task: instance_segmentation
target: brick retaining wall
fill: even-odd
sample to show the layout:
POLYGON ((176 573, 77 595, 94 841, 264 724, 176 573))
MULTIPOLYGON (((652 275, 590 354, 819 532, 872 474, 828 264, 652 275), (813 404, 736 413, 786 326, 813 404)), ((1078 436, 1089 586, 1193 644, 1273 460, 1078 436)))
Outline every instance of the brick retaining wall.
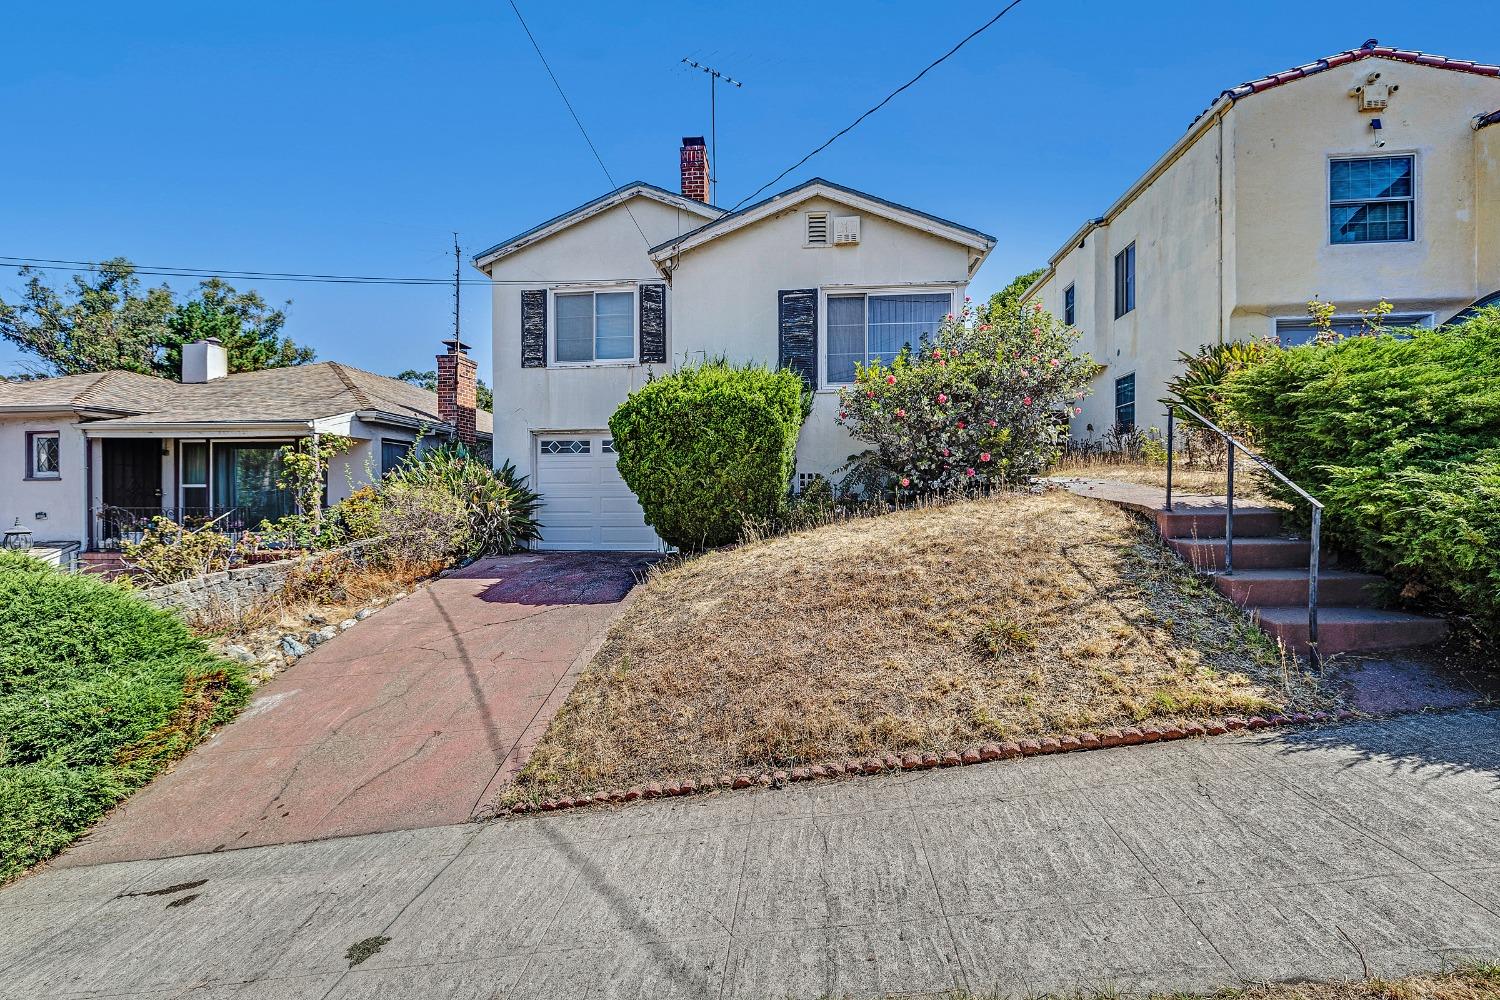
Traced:
POLYGON ((241 612, 282 589, 290 572, 331 558, 354 556, 358 561, 368 549, 385 541, 381 539, 367 539, 347 546, 318 553, 236 568, 136 592, 138 596, 156 605, 171 607, 189 614, 210 610, 241 612))

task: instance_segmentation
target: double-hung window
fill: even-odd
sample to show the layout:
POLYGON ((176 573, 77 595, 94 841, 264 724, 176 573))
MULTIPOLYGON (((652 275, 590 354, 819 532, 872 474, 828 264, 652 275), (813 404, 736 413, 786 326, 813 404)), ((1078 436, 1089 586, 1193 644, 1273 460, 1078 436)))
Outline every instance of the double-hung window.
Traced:
POLYGON ((60 478, 60 436, 58 432, 33 432, 28 434, 27 477, 35 479, 53 479, 60 478))
POLYGON ((555 295, 556 338, 555 357, 559 364, 632 360, 636 355, 634 313, 634 293, 630 291, 585 291, 581 292, 560 292, 555 295))
POLYGON ((1407 155, 1332 159, 1329 166, 1330 241, 1334 244, 1410 241, 1414 239, 1414 156, 1407 155))
POLYGON ((1075 285, 1071 284, 1064 290, 1063 321, 1066 326, 1073 326, 1076 322, 1076 296, 1075 285))
POLYGON ((827 300, 827 345, 826 380, 828 384, 853 383, 857 364, 888 363, 894 360, 906 346, 918 347, 923 335, 935 336, 946 315, 954 310, 951 292, 900 294, 830 294, 827 300))
POLYGON ((1115 380, 1115 428, 1122 433, 1134 430, 1136 418, 1135 407, 1135 373, 1130 373, 1115 380))
POLYGON ((1132 311, 1136 304, 1136 246, 1134 242, 1116 255, 1114 261, 1114 315, 1117 319, 1132 311))

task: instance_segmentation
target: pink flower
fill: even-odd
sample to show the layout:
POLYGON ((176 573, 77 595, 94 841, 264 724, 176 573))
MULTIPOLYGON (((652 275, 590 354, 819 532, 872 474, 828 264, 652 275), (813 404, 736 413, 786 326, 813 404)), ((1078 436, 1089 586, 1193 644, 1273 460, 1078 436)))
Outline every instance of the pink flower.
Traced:
POLYGON ((867 390, 867 398, 873 399, 875 396, 874 390, 867 390))
POLYGON ((972 301, 972 297, 966 295, 963 300, 967 303, 972 301))
POLYGON ((988 421, 988 425, 992 428, 997 427, 997 421, 993 419, 988 421))
POLYGON ((894 385, 897 381, 895 376, 892 374, 887 376, 886 381, 887 385, 894 385))
POLYGON ((900 481, 900 485, 904 488, 910 486, 910 480, 906 477, 902 477, 900 481))
POLYGON ((847 418, 847 411, 841 410, 839 413, 839 419, 843 419, 847 418))
POLYGON ((1040 303, 1036 303, 1033 307, 1034 312, 1038 313, 1042 311, 1042 307, 1040 303))
POLYGON ((1034 336, 1038 336, 1042 333, 1039 327, 1033 327, 1031 331, 1034 336))
POLYGON ((945 314, 945 320, 952 321, 954 317, 952 312, 945 314))
POLYGON ((939 358, 943 357, 944 353, 943 349, 939 347, 933 350, 933 358, 939 358))
POLYGON ((981 462, 989 462, 991 458, 990 452, 983 452, 980 457, 981 462))
POLYGON ((1060 366, 1061 362, 1060 359, 1054 358, 1050 360, 1050 365, 1055 368, 1060 366))
POLYGON ((1021 378, 1030 378, 1031 374, 1028 370, 1024 369, 1020 371, 1021 378))
POLYGON ((947 363, 947 359, 939 359, 938 364, 942 367, 946 367, 947 363))
POLYGON ((979 329, 983 332, 988 332, 992 327, 988 324, 982 324, 979 329))
POLYGON ((1081 415, 1081 407, 1074 407, 1074 416, 1081 415))
POLYGON ((973 477, 976 475, 976 471, 972 467, 966 468, 966 475, 969 477, 973 477))
POLYGON ((962 420, 958 420, 956 424, 957 429, 961 430, 966 427, 966 423, 962 420))
POLYGON ((1028 396, 1023 398, 1023 405, 1028 406, 1032 405, 1032 398, 1028 396))
POLYGON ((946 458, 951 455, 950 449, 945 447, 943 450, 943 454, 946 458))
POLYGON ((904 419, 906 415, 906 411, 902 408, 898 408, 896 411, 896 417, 904 419))
POLYGON ((936 398, 936 402, 940 405, 948 403, 948 397, 943 393, 939 393, 936 398))

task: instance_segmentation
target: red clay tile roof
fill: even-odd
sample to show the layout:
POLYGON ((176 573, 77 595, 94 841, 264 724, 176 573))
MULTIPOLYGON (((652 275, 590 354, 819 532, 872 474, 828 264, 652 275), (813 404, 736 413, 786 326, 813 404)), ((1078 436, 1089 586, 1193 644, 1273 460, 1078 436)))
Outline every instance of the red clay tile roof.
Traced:
POLYGON ((1360 48, 1344 51, 1307 64, 1247 82, 1224 91, 1221 95, 1236 100, 1286 83, 1367 58, 1378 57, 1415 64, 1500 78, 1500 65, 1487 64, 1380 45, 1372 40, 1360 48))

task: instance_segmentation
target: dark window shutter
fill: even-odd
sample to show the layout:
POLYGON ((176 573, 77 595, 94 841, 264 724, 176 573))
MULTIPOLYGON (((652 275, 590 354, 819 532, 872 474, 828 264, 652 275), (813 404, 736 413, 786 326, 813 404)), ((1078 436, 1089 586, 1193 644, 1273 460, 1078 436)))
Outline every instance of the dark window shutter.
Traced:
POLYGON ((547 366, 547 292, 543 289, 532 290, 523 290, 521 294, 521 364, 523 368, 547 366))
POLYGON ((817 289, 802 289, 798 290, 782 290, 778 292, 778 318, 779 322, 778 359, 779 367, 796 371, 812 389, 817 387, 817 289))
POLYGON ((667 361, 665 334, 665 284, 646 284, 639 286, 639 361, 644 364, 663 364, 667 361))

